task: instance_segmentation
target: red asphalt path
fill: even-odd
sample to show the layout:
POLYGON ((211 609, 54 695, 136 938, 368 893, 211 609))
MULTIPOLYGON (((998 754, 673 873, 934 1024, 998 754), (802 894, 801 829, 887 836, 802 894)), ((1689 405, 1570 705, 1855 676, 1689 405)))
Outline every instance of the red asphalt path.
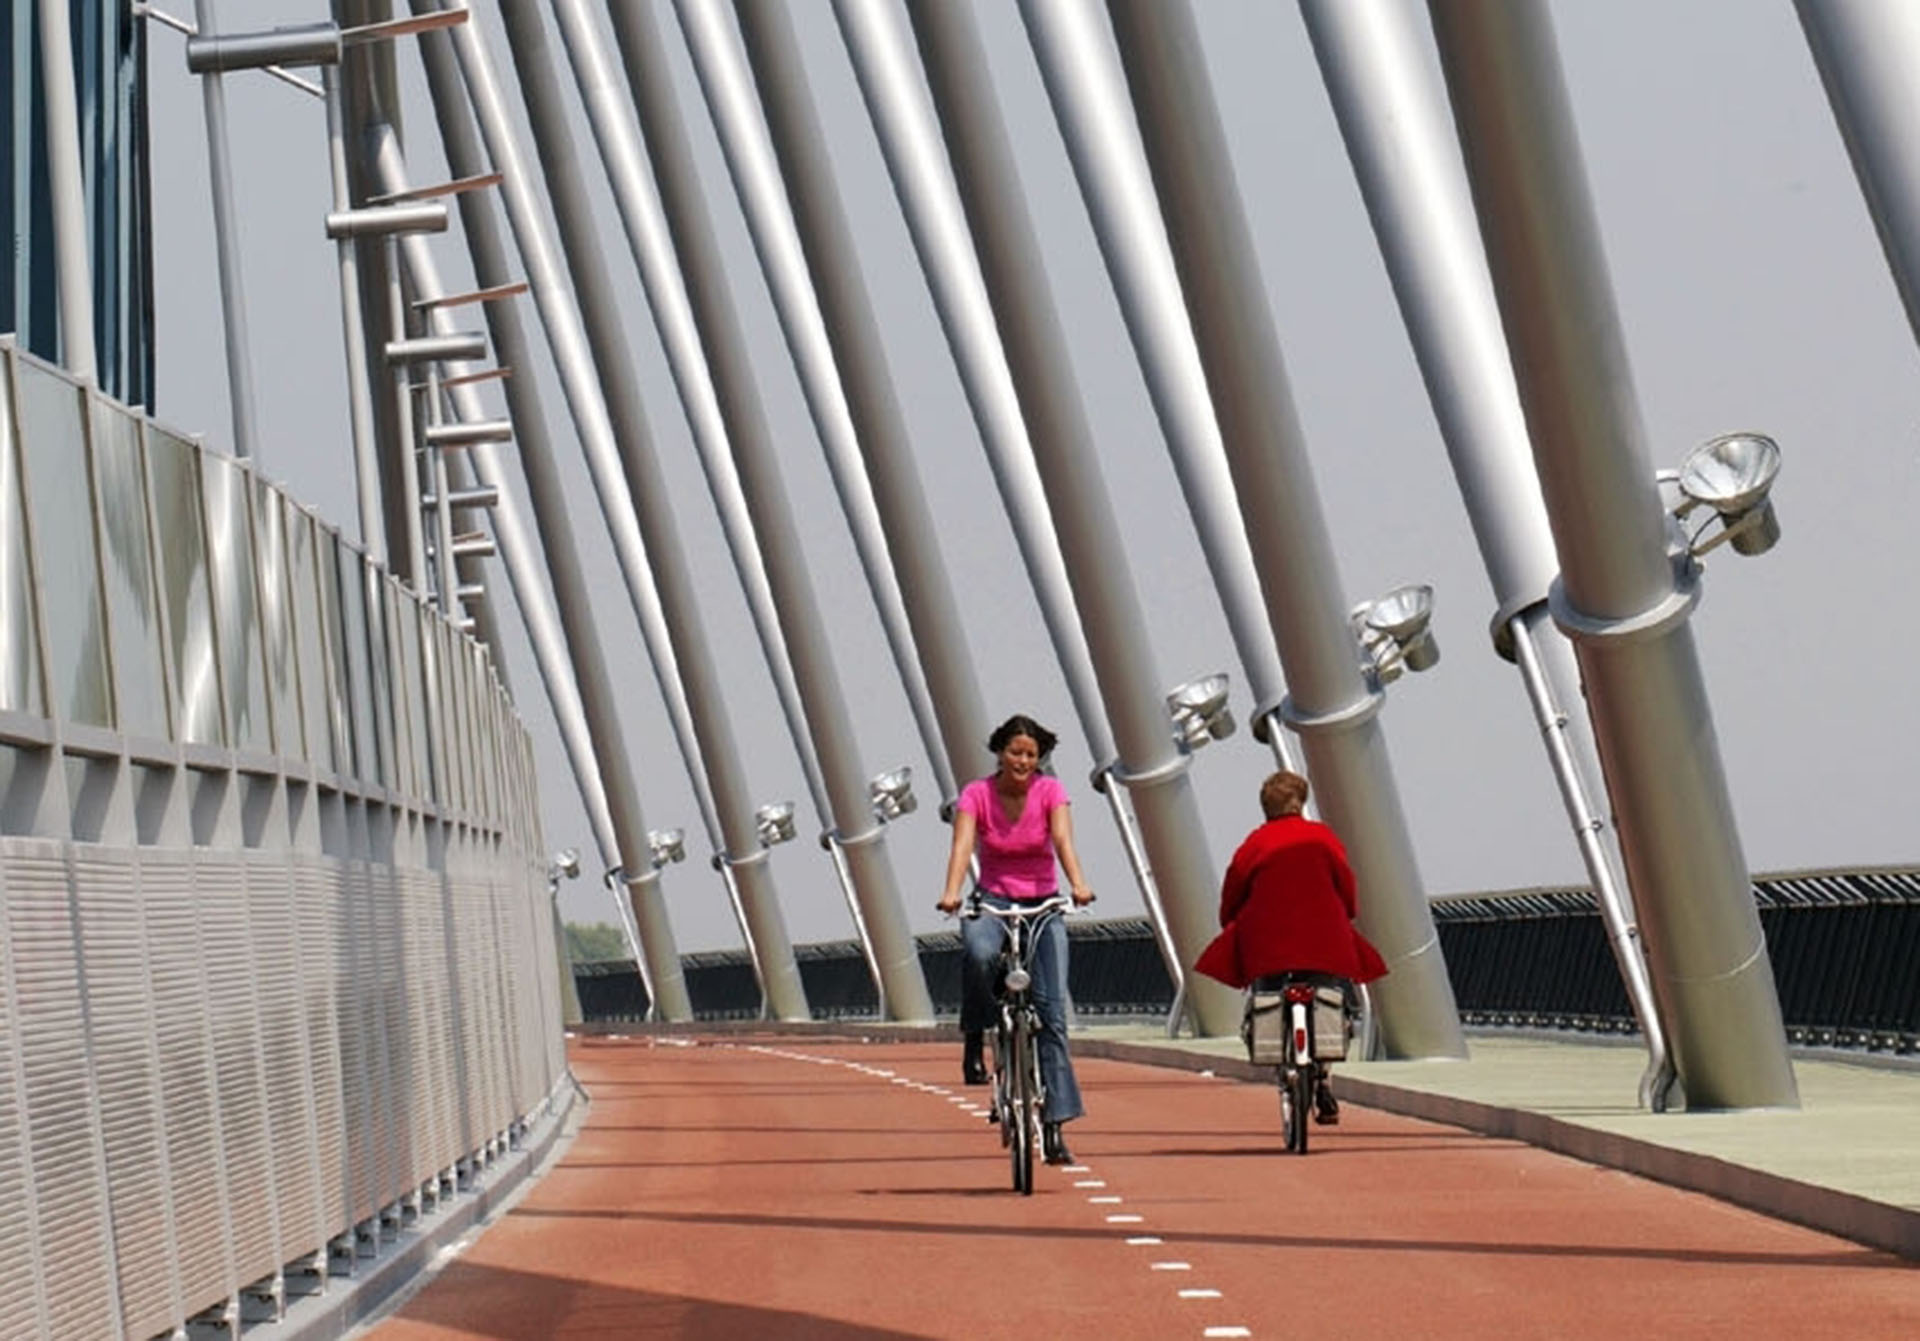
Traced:
POLYGON ((466 1338, 1092 1338, 1319 1337, 1920 1337, 1920 1271, 1899 1259, 1711 1200, 1518 1144, 1347 1106, 1338 1128, 1314 1128, 1305 1159, 1283 1153, 1271 1088, 1103 1059, 1077 1063, 1090 1115, 1068 1129, 1077 1167, 1037 1169, 1034 1196, 1016 1196, 995 1131, 969 1109, 985 1092, 958 1084, 958 1044, 735 1038, 574 1040, 569 1053, 593 1105, 565 1157, 508 1213, 372 1335, 384 1341, 466 1338))

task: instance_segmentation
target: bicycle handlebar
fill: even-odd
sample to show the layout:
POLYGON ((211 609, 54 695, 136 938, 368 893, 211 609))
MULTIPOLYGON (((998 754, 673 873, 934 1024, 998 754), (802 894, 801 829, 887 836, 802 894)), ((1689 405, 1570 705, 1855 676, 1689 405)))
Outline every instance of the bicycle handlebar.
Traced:
POLYGON ((964 918, 975 918, 984 914, 1008 921, 1032 918, 1051 911, 1070 911, 1073 905, 1071 899, 1064 895, 1057 894, 1032 904, 1016 903, 1012 908, 1000 908, 985 904, 976 896, 966 902, 960 915, 964 918))

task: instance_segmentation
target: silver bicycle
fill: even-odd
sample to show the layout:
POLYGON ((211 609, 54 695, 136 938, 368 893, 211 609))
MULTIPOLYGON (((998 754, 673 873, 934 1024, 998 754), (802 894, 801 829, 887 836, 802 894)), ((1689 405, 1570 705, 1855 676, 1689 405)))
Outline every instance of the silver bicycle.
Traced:
POLYGON ((1042 1142, 1045 1089, 1037 1056, 1041 1019, 1032 991, 1032 959, 1039 936, 1050 919, 1061 915, 1071 904, 1065 896, 1056 895, 1038 903, 1002 909, 973 899, 967 916, 991 916, 1002 922, 1008 934, 994 969, 998 990, 998 1016, 993 1038, 992 1107, 1004 1147, 1009 1150, 1014 1189, 1024 1195, 1032 1194, 1034 1150, 1042 1142))

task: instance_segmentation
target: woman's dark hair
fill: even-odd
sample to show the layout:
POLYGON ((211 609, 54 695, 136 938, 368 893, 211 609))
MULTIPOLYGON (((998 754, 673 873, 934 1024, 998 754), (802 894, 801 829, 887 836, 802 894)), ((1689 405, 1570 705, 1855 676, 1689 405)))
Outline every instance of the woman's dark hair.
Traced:
POLYGON ((1007 747, 1015 737, 1025 735, 1034 741, 1043 759, 1050 755, 1058 742, 1057 735, 1025 714, 1014 714, 993 731, 988 741, 988 750, 996 756, 1007 747))

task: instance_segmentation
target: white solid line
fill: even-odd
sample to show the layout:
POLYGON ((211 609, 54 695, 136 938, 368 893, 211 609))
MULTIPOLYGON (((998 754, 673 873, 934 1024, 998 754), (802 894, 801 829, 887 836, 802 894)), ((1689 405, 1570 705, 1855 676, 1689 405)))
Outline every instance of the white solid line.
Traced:
POLYGON ((1143 1217, 1136 1214, 1108 1214, 1105 1221, 1110 1224, 1143 1223, 1143 1217))
POLYGON ((1103 1188, 1107 1185, 1104 1180, 1093 1179, 1076 1181, 1074 1185, 1077 1188, 1103 1188))
POLYGON ((1182 1261, 1164 1261, 1151 1263, 1151 1269, 1157 1271, 1186 1271, 1191 1269, 1190 1264, 1182 1261))
POLYGON ((1138 1236, 1129 1238, 1124 1241, 1130 1246, 1157 1246, 1162 1244, 1161 1238, 1154 1236, 1138 1236))
POLYGON ((1183 1299, 1217 1299, 1223 1297, 1218 1289, 1201 1288, 1181 1289, 1177 1296, 1183 1299))
POLYGON ((1089 1196, 1088 1200, 1090 1204, 1119 1204, 1123 1203, 1123 1198, 1116 1195, 1089 1196))

